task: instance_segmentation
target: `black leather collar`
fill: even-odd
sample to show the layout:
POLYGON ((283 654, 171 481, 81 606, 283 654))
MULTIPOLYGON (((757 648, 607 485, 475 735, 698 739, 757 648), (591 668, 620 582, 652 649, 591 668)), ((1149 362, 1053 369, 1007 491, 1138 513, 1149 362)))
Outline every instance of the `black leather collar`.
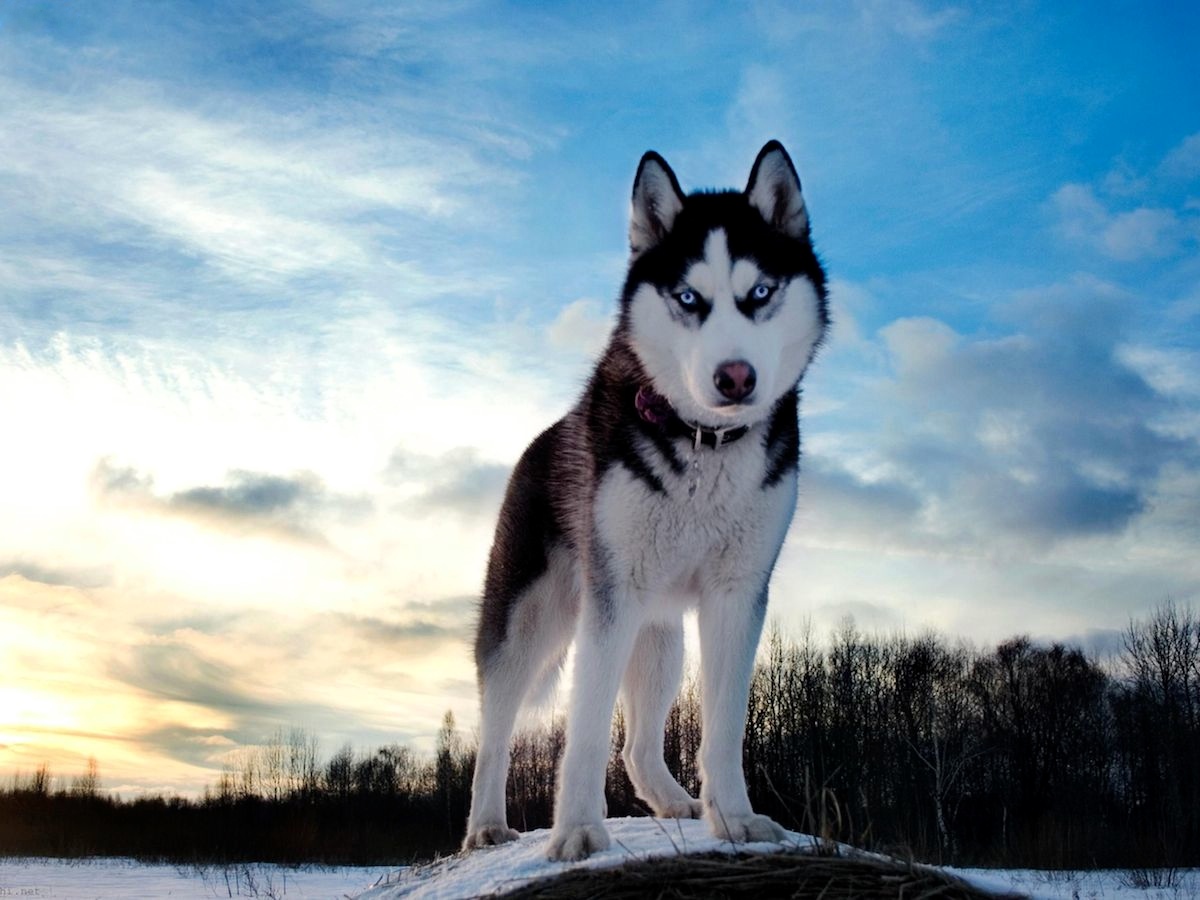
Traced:
POLYGON ((658 427, 669 437, 685 437, 693 441, 694 446, 704 445, 710 448, 716 448, 737 441, 749 431, 749 426, 740 426, 733 428, 715 429, 687 422, 681 418, 667 399, 656 392, 650 386, 642 385, 635 396, 635 406, 640 417, 645 421, 658 427))

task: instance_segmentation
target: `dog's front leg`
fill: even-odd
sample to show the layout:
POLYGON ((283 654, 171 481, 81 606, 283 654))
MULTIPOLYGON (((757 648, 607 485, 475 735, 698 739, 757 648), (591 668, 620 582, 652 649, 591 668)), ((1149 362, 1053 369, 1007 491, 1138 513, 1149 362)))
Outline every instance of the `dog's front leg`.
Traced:
POLYGON ((753 663, 766 608, 766 587, 764 583, 743 591, 723 591, 705 597, 700 605, 698 620, 701 651, 702 707, 702 737, 699 756, 701 780, 701 798, 705 818, 713 834, 719 838, 735 842, 778 841, 785 837, 785 831, 769 817, 755 814, 750 806, 742 764, 742 752, 753 663))
POLYGON ((640 623, 636 605, 604 572, 593 574, 585 591, 576 639, 576 652, 565 748, 559 772, 553 828, 546 855, 552 860, 579 860, 611 846, 603 821, 605 813, 605 782, 610 745, 612 713, 620 681, 628 662, 640 623))

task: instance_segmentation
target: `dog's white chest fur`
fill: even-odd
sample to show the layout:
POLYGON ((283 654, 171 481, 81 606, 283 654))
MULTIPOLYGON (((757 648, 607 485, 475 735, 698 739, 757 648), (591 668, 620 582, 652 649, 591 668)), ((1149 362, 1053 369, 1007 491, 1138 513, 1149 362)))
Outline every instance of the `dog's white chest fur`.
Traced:
POLYGON ((683 474, 660 468, 657 472, 666 492, 655 491, 622 467, 612 467, 599 484, 595 501, 595 522, 598 534, 612 554, 613 575, 653 603, 660 597, 667 608, 689 603, 714 581, 737 578, 769 561, 762 558, 768 547, 772 556, 787 526, 794 501, 794 478, 766 491, 761 488, 766 460, 757 435, 716 450, 702 447, 682 459, 688 465, 683 474))

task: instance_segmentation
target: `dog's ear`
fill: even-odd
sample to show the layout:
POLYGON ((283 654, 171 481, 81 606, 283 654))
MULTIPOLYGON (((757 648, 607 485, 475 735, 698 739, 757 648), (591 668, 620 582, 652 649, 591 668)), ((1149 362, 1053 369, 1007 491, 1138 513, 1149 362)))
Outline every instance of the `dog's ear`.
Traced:
POLYGON ((782 232, 796 238, 807 238, 809 231, 809 221, 801 190, 800 180, 786 151, 777 140, 771 140, 763 147, 753 165, 745 193, 750 202, 760 213, 769 225, 782 232))
POLYGON ((655 151, 648 151, 642 158, 635 177, 632 195, 632 208, 629 236, 631 253, 635 257, 659 243, 670 230, 678 213, 682 207, 684 198, 675 175, 664 159, 655 151))

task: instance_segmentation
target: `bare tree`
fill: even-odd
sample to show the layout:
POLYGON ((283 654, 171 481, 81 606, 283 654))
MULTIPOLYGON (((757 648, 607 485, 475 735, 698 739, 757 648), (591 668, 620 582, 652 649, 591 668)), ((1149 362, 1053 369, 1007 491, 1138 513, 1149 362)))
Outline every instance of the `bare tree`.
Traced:
POLYGON ((73 780, 71 788, 72 795, 87 798, 96 798, 99 794, 100 782, 98 764, 94 756, 88 758, 87 765, 84 773, 73 780))
POLYGON ((1131 621, 1124 637, 1123 661, 1128 674, 1125 682, 1115 691, 1114 703, 1119 731, 1118 740, 1129 804, 1147 832, 1156 835, 1157 842, 1165 848, 1200 845, 1200 742, 1200 618, 1194 610, 1166 601, 1144 621, 1131 621))
POLYGON ((913 641, 894 642, 895 659, 893 663, 898 720, 905 744, 928 776, 928 794, 933 805, 941 862, 957 862, 959 850, 954 824, 963 793, 968 767, 983 751, 981 736, 975 726, 972 705, 962 686, 970 658, 964 647, 951 651, 930 634, 913 641))
POLYGON ((50 793, 53 780, 47 763, 42 763, 35 772, 30 783, 30 791, 35 794, 45 796, 50 793))

